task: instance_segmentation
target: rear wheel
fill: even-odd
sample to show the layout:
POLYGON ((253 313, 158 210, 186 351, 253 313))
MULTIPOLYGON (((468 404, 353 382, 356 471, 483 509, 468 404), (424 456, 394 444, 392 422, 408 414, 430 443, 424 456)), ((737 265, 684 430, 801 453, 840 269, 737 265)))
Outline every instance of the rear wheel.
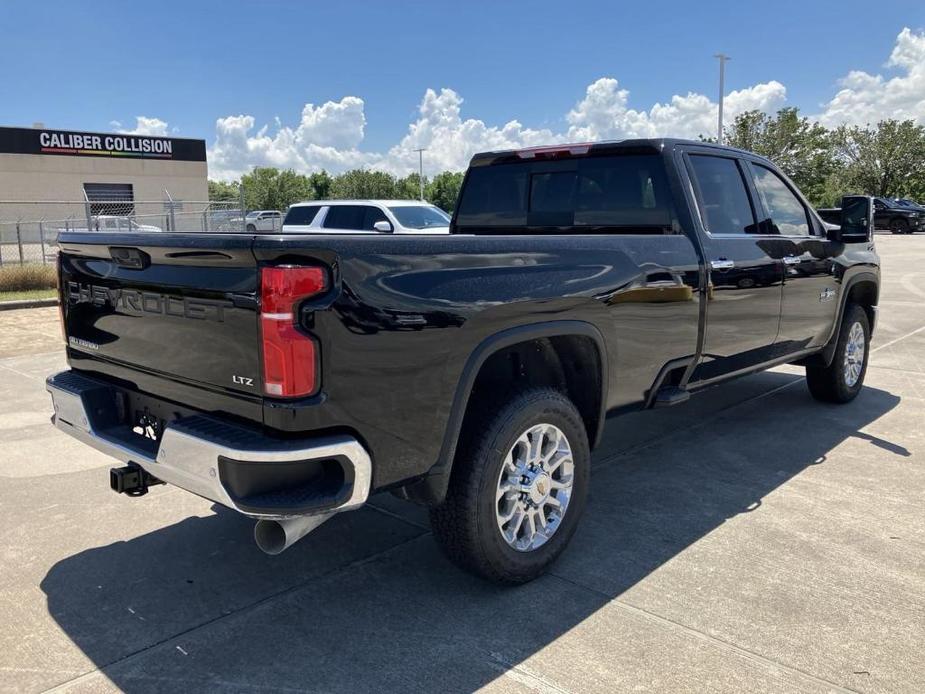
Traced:
POLYGON ((807 367, 806 372, 809 389, 814 398, 823 402, 846 403, 854 399, 862 388, 869 357, 869 347, 870 331, 867 314, 859 305, 851 304, 846 309, 841 325, 834 357, 829 367, 807 367))
POLYGON ((909 233, 909 224, 907 220, 900 218, 895 218, 890 221, 889 230, 894 234, 902 234, 909 233))
POLYGON ((446 500, 430 512, 434 534, 447 556, 460 567, 493 581, 512 584, 528 582, 539 575, 562 553, 574 533, 585 506, 590 468, 590 451, 584 424, 573 403, 556 389, 538 388, 520 392, 493 412, 469 421, 455 461, 446 500))

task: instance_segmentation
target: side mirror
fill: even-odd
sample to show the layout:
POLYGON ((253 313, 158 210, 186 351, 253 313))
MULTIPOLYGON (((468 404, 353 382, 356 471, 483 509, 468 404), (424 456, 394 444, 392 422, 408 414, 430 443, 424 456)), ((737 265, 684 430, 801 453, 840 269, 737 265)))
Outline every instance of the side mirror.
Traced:
POLYGON ((375 231, 380 232, 392 232, 393 230, 392 224, 387 221, 384 220, 375 222, 373 227, 375 231))
POLYGON ((874 227, 874 211, 873 198, 866 196, 846 196, 842 198, 839 225, 840 229, 829 231, 830 240, 840 241, 846 243, 854 243, 870 241, 874 227))

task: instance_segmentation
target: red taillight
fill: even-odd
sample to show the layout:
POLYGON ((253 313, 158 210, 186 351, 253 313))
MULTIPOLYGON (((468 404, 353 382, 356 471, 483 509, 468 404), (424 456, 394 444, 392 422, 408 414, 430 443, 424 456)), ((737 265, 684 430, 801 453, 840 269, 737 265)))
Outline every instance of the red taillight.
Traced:
POLYGON ((278 266, 261 269, 261 327, 263 347, 264 377, 264 390, 266 394, 278 397, 299 397, 313 394, 317 385, 317 347, 313 338, 298 329, 296 310, 299 301, 322 292, 327 288, 327 273, 322 267, 278 266))

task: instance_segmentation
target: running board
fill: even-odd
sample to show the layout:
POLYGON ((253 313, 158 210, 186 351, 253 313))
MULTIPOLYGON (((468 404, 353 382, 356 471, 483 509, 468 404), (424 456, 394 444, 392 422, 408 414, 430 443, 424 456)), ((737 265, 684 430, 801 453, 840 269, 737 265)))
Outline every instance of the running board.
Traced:
POLYGON ((664 386, 657 391, 655 397, 653 405, 655 408, 674 406, 686 402, 690 399, 690 392, 677 386, 664 386))

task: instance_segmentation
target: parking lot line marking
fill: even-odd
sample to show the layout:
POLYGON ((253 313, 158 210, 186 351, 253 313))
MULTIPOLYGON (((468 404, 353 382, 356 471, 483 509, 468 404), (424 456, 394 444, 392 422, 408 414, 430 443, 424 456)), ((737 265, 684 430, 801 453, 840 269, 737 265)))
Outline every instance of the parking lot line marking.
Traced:
POLYGON ((925 326, 922 326, 912 331, 894 339, 882 345, 876 347, 871 350, 872 354, 880 350, 890 346, 915 334, 925 331, 925 326))

